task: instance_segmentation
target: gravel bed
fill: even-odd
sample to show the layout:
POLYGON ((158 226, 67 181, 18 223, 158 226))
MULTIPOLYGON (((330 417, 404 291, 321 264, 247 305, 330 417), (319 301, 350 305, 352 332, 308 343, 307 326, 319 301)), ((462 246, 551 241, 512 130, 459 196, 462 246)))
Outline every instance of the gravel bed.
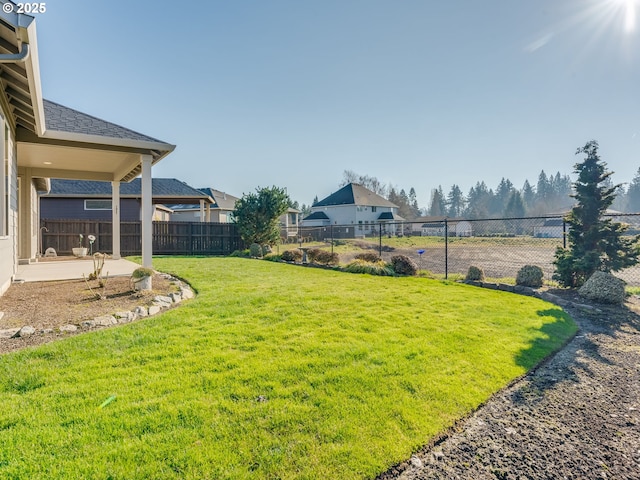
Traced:
POLYGON ((456 426, 445 436, 377 478, 403 480, 448 479, 640 479, 640 315, 640 302, 634 298, 623 307, 597 306, 597 310, 575 307, 564 307, 580 327, 579 333, 561 351, 528 375, 496 395, 471 416, 456 426))

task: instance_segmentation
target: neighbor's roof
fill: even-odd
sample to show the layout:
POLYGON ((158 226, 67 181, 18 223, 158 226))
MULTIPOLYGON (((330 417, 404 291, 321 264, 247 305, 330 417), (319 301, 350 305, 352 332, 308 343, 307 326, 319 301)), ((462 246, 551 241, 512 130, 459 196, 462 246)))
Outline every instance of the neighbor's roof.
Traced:
MULTIPOLYGON (((178 200, 182 203, 197 202, 201 199, 208 203, 212 203, 212 199, 205 193, 191 187, 185 183, 176 179, 166 178, 152 178, 152 196, 154 203, 170 203, 178 200)), ((77 197, 111 197, 112 193, 111 183, 98 181, 52 179, 50 193, 42 197, 56 197, 60 198, 77 197)), ((120 197, 141 197, 141 179, 137 178, 129 182, 120 184, 120 197)))
POLYGON ((214 205, 212 205, 212 208, 218 208, 222 210, 235 210, 235 204, 239 199, 239 198, 224 192, 212 188, 206 187, 208 188, 199 188, 198 190, 205 193, 211 197, 214 201, 214 205))
POLYGON ((378 220, 392 220, 403 221, 406 220, 402 217, 392 212, 383 212, 379 215, 378 220))
POLYGON ((310 220, 329 220, 329 218, 324 212, 320 211, 311 214, 303 219, 303 221, 310 220))
POLYGON ((379 195, 358 184, 351 183, 346 185, 339 190, 313 205, 313 207, 347 205, 370 206, 392 207, 397 208, 396 205, 379 195))
POLYGON ((48 100, 43 99, 43 103, 46 129, 55 131, 122 139, 145 142, 164 143, 152 137, 142 134, 121 126, 84 113, 48 100))

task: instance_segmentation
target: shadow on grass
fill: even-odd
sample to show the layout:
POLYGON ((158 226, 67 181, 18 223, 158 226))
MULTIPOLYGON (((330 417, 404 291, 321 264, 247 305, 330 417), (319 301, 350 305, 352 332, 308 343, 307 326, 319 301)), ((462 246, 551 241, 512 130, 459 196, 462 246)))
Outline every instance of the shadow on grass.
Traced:
POLYGON ((580 382, 578 373, 595 376, 591 366, 594 362, 607 366, 615 366, 615 362, 603 354, 603 343, 596 337, 601 336, 614 338, 625 331, 640 332, 640 304, 633 306, 636 312, 629 303, 621 306, 595 304, 588 308, 577 302, 585 302, 581 299, 576 302, 579 306, 566 307, 567 312, 556 309, 540 310, 537 315, 555 317, 554 321, 543 326, 541 330, 543 336, 536 339, 516 356, 516 363, 530 371, 527 376, 527 382, 513 392, 512 401, 516 404, 533 403, 544 398, 544 392, 561 382, 580 382), (572 336, 573 322, 578 326, 579 330, 572 336))

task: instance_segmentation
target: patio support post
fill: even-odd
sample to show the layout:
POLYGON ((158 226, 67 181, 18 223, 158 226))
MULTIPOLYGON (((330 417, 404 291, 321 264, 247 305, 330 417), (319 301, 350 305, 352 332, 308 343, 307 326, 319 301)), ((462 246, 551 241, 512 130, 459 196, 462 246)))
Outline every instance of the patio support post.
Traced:
POLYGON ((200 204, 200 221, 201 223, 205 221, 205 201, 202 199, 199 200, 200 204))
POLYGON ((141 155, 141 161, 142 173, 141 184, 142 190, 141 219, 142 227, 141 231, 142 235, 142 261, 143 267, 152 268, 152 179, 151 169, 152 161, 151 155, 141 155))
POLYGON ((113 181, 112 184, 112 259, 121 259, 120 242, 120 181, 113 181))
POLYGON ((211 205, 208 203, 207 202, 206 209, 206 222, 210 223, 211 221, 211 205))

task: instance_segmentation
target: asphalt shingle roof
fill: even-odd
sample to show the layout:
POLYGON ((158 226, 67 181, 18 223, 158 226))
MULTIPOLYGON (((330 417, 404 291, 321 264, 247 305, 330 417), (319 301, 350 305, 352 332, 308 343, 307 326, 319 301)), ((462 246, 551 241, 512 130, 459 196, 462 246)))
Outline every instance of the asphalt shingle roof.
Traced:
POLYGON ((156 139, 121 126, 89 115, 45 99, 43 101, 46 129, 57 131, 84 134, 112 138, 117 138, 130 140, 160 143, 165 143, 156 139))
MULTIPOLYGON (((111 182, 80 180, 73 180, 51 179, 51 189, 48 196, 81 196, 110 197, 112 193, 111 182)), ((185 183, 176 179, 166 178, 152 178, 152 197, 166 197, 207 198, 207 194, 191 187, 185 183)), ((141 179, 137 178, 129 182, 120 184, 120 196, 141 196, 141 179)))
POLYGON ((329 217, 323 212, 314 212, 308 216, 303 219, 304 220, 329 220, 329 217))
POLYGON ((198 188, 199 191, 203 192, 209 196, 214 199, 215 203, 211 208, 217 208, 225 210, 235 210, 235 204, 239 199, 239 198, 224 192, 212 188, 206 187, 208 188, 198 188))
POLYGON ((398 206, 379 195, 358 184, 352 183, 346 185, 336 192, 332 194, 312 206, 314 207, 344 205, 370 206, 391 207, 396 207, 398 206))

